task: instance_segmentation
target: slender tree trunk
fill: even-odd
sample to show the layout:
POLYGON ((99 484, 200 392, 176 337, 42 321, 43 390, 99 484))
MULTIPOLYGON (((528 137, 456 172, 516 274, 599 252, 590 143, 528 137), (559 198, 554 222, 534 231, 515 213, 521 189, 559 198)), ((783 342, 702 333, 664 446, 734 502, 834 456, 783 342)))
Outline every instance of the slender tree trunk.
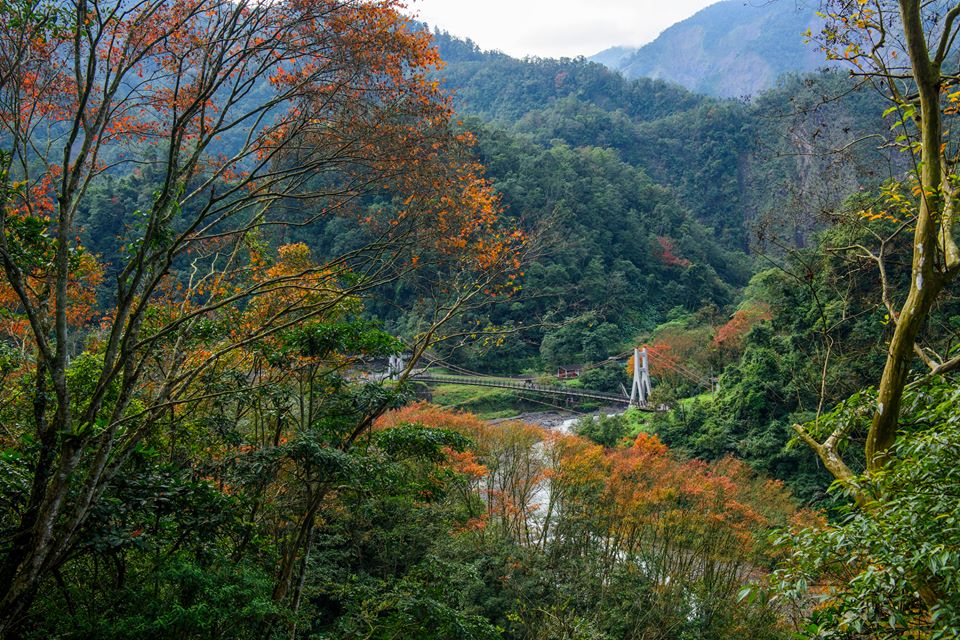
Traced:
POLYGON ((902 397, 914 356, 914 345, 918 334, 944 283, 936 269, 939 225, 942 209, 942 175, 941 156, 942 126, 940 106, 940 65, 931 62, 924 33, 919 0, 900 0, 900 6, 905 38, 920 99, 919 125, 922 149, 920 179, 921 193, 914 237, 910 291, 899 315, 878 391, 877 406, 866 441, 866 457, 869 470, 879 469, 887 462, 889 450, 896 438, 902 397))

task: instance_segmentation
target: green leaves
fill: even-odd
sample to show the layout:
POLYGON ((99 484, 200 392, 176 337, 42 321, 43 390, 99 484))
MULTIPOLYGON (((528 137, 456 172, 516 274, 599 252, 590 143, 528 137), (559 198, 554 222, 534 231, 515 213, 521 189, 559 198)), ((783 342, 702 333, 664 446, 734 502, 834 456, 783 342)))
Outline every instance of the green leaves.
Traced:
MULTIPOLYGON (((960 474, 955 461, 960 458, 960 383, 937 378, 932 384, 909 392, 905 401, 904 433, 895 448, 893 460, 883 471, 858 478, 859 488, 874 500, 860 509, 849 509, 835 525, 820 529, 806 529, 785 535, 778 542, 790 554, 777 572, 779 593, 792 598, 803 594, 808 584, 827 584, 804 637, 846 638, 859 633, 879 638, 898 638, 915 631, 922 637, 953 638, 960 634, 960 474)), ((832 421, 856 419, 856 410, 872 392, 866 391, 851 398, 829 417, 832 421)))
POLYGON ((448 448, 458 451, 462 451, 470 445, 470 440, 458 432, 446 429, 431 428, 418 424, 405 424, 375 433, 373 437, 374 444, 393 460, 400 460, 407 458, 417 458, 434 462, 440 462, 445 458, 444 449, 448 448))
POLYGON ((360 354, 373 357, 382 357, 403 351, 404 347, 400 341, 383 331, 378 329, 374 323, 356 320, 347 322, 316 322, 297 327, 286 334, 286 351, 295 353, 300 356, 323 358, 335 353, 348 354, 360 354))
POLYGON ((319 438, 311 435, 301 436, 278 448, 276 455, 290 458, 314 474, 327 481, 348 481, 359 471, 360 461, 352 454, 333 447, 328 446, 319 438))

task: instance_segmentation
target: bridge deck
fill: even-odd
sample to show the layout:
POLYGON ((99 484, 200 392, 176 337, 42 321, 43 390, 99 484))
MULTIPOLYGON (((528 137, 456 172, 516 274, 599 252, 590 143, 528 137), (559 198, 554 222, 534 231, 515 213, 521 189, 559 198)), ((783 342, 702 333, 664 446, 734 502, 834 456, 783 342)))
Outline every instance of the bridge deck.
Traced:
MULTIPOLYGON (((421 373, 411 376, 411 380, 428 383, 447 384, 454 384, 500 388, 532 392, 547 395, 572 398, 596 400, 624 405, 630 405, 630 399, 623 395, 555 385, 544 385, 535 383, 531 381, 516 381, 494 378, 484 378, 439 374, 427 374, 421 373)), ((643 410, 651 410, 644 407, 639 407, 643 410)))

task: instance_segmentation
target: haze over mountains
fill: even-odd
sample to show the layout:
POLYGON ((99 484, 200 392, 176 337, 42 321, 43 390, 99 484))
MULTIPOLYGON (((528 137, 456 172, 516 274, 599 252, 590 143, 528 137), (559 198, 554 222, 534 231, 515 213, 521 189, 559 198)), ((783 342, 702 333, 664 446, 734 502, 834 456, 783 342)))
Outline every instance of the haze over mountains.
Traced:
POLYGON ((808 0, 726 0, 710 6, 667 29, 652 42, 639 48, 613 47, 594 55, 589 59, 621 72, 628 78, 647 77, 675 82, 693 91, 717 97, 737 97, 757 94, 774 86, 781 75, 791 72, 808 72, 826 66, 823 54, 812 44, 805 42, 803 34, 809 29, 816 33, 821 22, 816 15, 816 5, 808 0))

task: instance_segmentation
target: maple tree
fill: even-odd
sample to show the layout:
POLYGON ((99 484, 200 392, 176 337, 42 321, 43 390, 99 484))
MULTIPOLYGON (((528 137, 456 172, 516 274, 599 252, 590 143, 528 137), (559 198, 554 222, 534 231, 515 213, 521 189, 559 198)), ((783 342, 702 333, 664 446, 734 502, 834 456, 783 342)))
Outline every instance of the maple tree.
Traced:
POLYGON ((689 267, 692 263, 690 260, 676 256, 676 250, 674 240, 665 236, 657 236, 656 239, 658 251, 658 258, 664 265, 671 266, 689 267))
MULTIPOLYGON (((441 63, 426 34, 413 28, 394 0, 246 2, 218 0, 86 0, 55 9, 40 0, 3 5, 0 15, 0 125, 5 143, 0 248, 5 331, 22 341, 28 385, 13 391, 34 408, 16 436, 33 438, 38 447, 29 464, 31 487, 0 567, 0 631, 7 632, 31 602, 41 581, 65 561, 94 504, 163 416, 196 402, 196 384, 208 372, 314 318, 321 318, 428 261, 452 282, 417 335, 416 356, 437 339, 440 326, 489 292, 511 287, 521 235, 500 225, 498 201, 469 155, 470 135, 456 130, 448 97, 427 74, 441 63), (156 184, 148 207, 130 214, 119 255, 90 257, 79 244, 78 213, 95 187, 114 173, 146 167, 156 184), (274 260, 266 248, 288 229, 300 228, 334 216, 355 220, 371 241, 344 254, 309 259, 304 246, 290 245, 274 260), (69 384, 78 349, 96 356, 82 395, 69 384), (110 304, 101 323, 91 322, 104 263, 111 267, 110 304), (196 332, 219 323, 227 337, 210 348, 195 348, 196 332)), ((353 442, 387 405, 380 403, 354 425, 343 445, 353 442)), ((304 544, 302 532, 280 574, 289 574, 304 544)))
POLYGON ((549 474, 547 464, 538 451, 539 444, 551 436, 543 428, 517 421, 507 421, 492 426, 470 414, 457 413, 422 403, 415 403, 385 415, 378 423, 378 429, 405 423, 429 427, 453 429, 468 437, 474 443, 469 452, 453 455, 453 468, 462 478, 461 493, 463 507, 469 518, 466 528, 484 534, 490 526, 520 544, 528 545, 543 541, 536 514, 544 505, 539 502, 542 498, 541 485, 549 474))

